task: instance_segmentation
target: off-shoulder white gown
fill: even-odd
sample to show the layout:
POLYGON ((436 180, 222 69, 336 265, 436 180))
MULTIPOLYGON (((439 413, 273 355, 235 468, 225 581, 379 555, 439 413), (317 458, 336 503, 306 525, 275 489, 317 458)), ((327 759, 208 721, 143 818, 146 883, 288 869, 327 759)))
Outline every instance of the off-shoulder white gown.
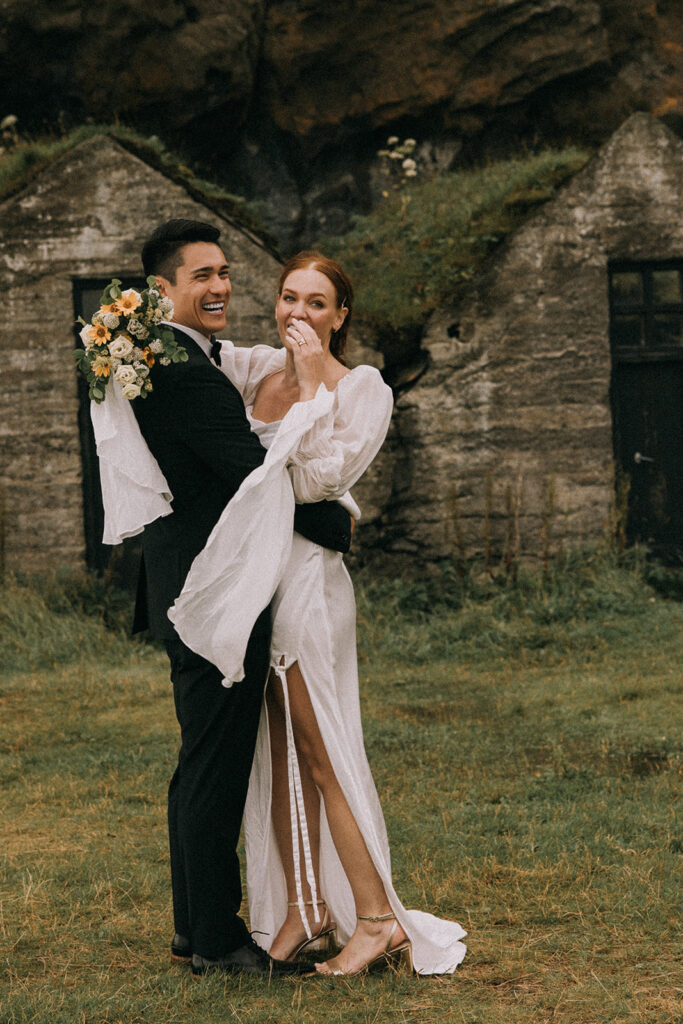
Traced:
MULTIPOLYGON (((392 395, 376 369, 360 365, 343 378, 332 393, 321 387, 314 400, 294 405, 280 423, 266 424, 249 418, 268 451, 264 465, 250 475, 233 498, 191 570, 182 593, 170 614, 183 641, 223 670, 225 685, 240 684, 244 649, 255 617, 272 599, 273 621, 271 663, 286 688, 285 670, 296 660, 303 675, 330 760, 383 883, 391 906, 412 943, 414 967, 421 974, 452 973, 465 955, 464 930, 456 923, 403 907, 393 888, 388 837, 363 743, 357 670, 354 591, 341 554, 321 547, 292 532, 294 500, 341 499, 351 510, 353 503, 347 492, 367 468, 384 440, 391 416, 392 395)), ((286 885, 271 820, 271 760, 266 707, 264 702, 244 819, 250 920, 258 941, 268 950, 287 913, 286 885)), ((345 942, 352 934, 356 920, 353 895, 334 846, 322 806, 321 810, 320 889, 345 942)), ((224 341, 221 366, 241 392, 249 413, 261 380, 284 366, 285 352, 264 346, 241 350, 224 341)), ((298 899, 303 900, 301 878, 314 882, 296 755, 291 732, 287 748, 298 899), (299 861, 299 832, 303 835, 304 857, 299 861)))

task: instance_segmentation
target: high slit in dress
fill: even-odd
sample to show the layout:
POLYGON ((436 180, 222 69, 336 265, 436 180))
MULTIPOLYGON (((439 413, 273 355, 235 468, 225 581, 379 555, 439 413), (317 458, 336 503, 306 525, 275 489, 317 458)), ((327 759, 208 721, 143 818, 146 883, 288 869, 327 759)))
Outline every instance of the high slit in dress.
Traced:
MULTIPOLYGON (((294 499, 306 501, 335 498, 354 510, 353 500, 347 492, 372 461, 386 435, 391 414, 391 393, 375 368, 360 365, 341 380, 333 393, 321 386, 314 400, 294 405, 281 422, 264 424, 249 417, 268 452, 263 466, 249 476, 227 508, 189 573, 183 592, 170 613, 182 640, 224 671, 224 685, 239 685, 242 657, 251 626, 261 609, 271 602, 273 622, 271 666, 283 683, 287 735, 287 763, 297 894, 305 927, 309 930, 303 906, 303 880, 316 887, 287 696, 286 669, 298 662, 330 761, 383 884, 392 909, 412 944, 414 969, 421 974, 452 973, 465 955, 464 931, 459 924, 403 907, 393 887, 388 839, 384 819, 364 747, 359 700, 353 587, 341 554, 321 547, 292 532, 294 499)), ((264 700, 244 819, 249 913, 256 940, 269 949, 287 914, 286 883, 271 821, 271 757, 266 706, 264 700)), ((356 914, 351 888, 334 846, 321 799, 319 889, 313 897, 325 898, 343 943, 355 930, 356 914)), ((284 352, 263 346, 239 350, 224 341, 222 361, 226 373, 242 393, 249 411, 261 380, 284 366, 284 352)))

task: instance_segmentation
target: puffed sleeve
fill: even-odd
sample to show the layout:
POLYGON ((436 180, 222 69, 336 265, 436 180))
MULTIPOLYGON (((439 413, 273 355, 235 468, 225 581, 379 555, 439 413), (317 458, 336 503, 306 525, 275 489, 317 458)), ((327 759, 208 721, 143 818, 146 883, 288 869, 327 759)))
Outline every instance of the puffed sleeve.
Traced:
POLYGON ((246 406, 252 404, 258 386, 265 377, 284 368, 287 351, 283 348, 274 348, 268 345, 257 345, 249 347, 238 347, 228 340, 221 340, 221 369, 240 393, 246 406))
POLYGON ((384 440, 390 424, 393 402, 391 389, 385 384, 378 370, 369 366, 358 366, 337 384, 333 408, 327 416, 317 421, 312 428, 302 439, 288 466, 296 500, 305 503, 340 497, 360 478, 373 460, 384 440))

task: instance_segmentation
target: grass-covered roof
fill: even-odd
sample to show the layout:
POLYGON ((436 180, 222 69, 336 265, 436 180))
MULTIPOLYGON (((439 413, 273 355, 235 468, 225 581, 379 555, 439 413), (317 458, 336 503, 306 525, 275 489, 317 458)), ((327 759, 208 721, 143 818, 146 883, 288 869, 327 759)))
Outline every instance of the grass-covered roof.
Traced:
POLYGON ((20 191, 53 163, 85 140, 102 135, 107 135, 158 171, 181 186, 194 198, 239 229, 252 235, 257 242, 279 259, 279 253, 275 241, 265 229, 253 205, 241 197, 234 195, 218 184, 199 177, 175 155, 157 137, 146 137, 128 127, 100 124, 82 126, 60 137, 27 140, 19 139, 12 147, 0 152, 0 202, 20 191))

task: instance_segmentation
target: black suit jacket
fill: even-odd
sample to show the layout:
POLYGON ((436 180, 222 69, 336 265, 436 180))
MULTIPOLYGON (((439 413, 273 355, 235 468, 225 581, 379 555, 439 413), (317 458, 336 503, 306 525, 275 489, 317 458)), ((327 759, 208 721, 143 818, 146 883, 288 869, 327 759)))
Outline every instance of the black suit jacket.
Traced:
MULTIPOLYGON (((202 548, 227 503, 234 496, 244 478, 264 461, 265 449, 250 428, 240 393, 188 335, 174 329, 178 342, 186 348, 189 361, 165 366, 156 363, 149 374, 154 388, 147 398, 133 400, 132 407, 142 433, 166 478, 173 495, 173 513, 146 526, 142 537, 143 555, 134 630, 149 628, 154 636, 168 640, 176 634, 166 612, 180 592, 192 562, 202 548)), ((295 529, 310 540, 337 551, 347 551, 350 545, 350 517, 336 502, 323 502, 296 506, 295 529)))

